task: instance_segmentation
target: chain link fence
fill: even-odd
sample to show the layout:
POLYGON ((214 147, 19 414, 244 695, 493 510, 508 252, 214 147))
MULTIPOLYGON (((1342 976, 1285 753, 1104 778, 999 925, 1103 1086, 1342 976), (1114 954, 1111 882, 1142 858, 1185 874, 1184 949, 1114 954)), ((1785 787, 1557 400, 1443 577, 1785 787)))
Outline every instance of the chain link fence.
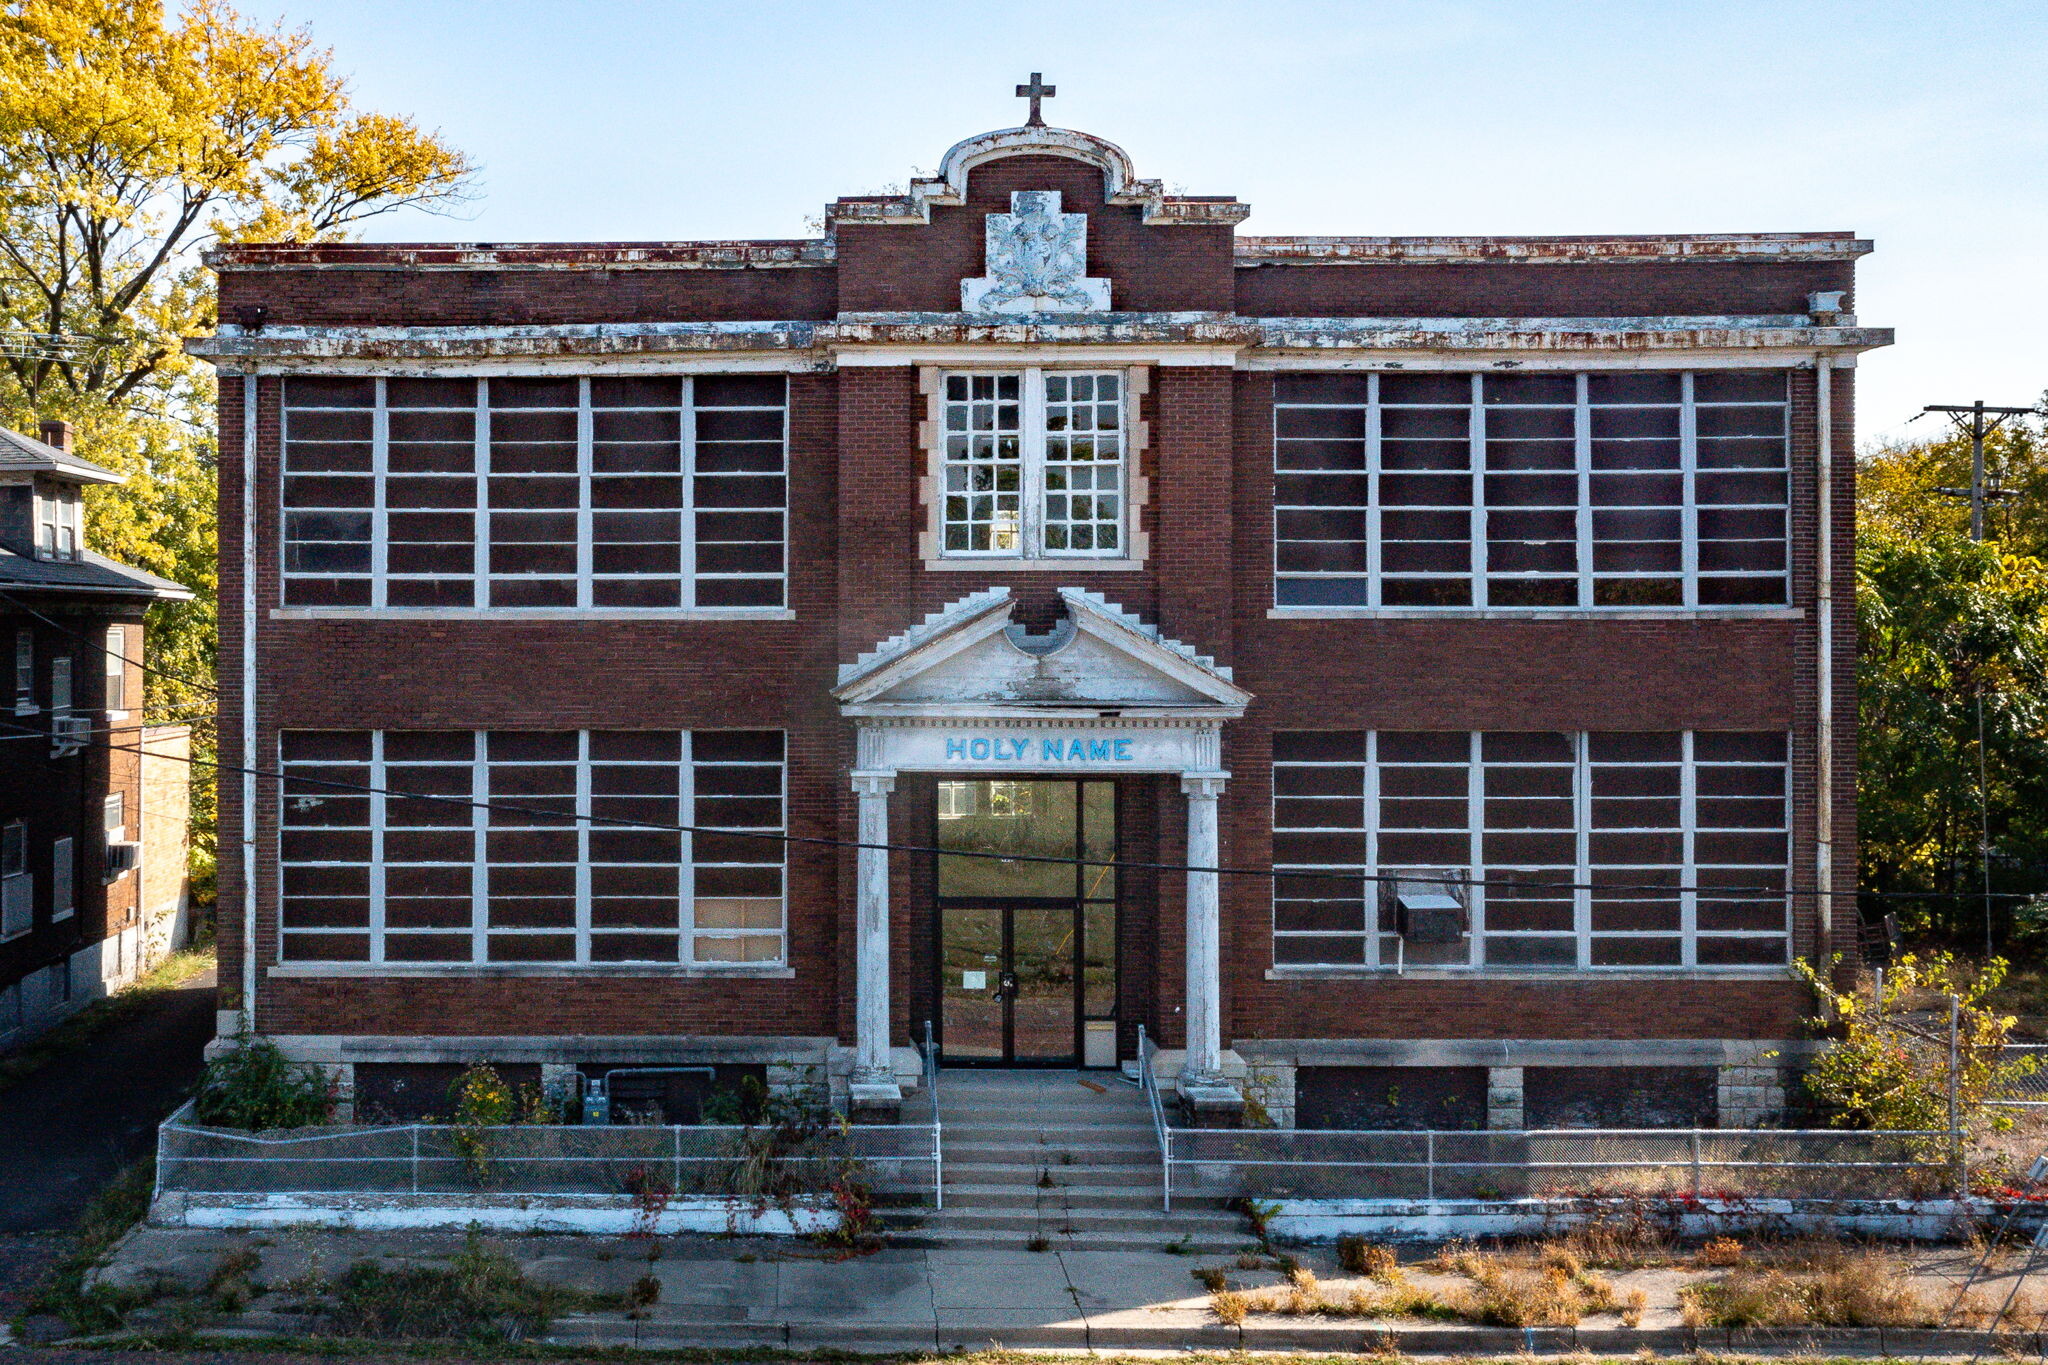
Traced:
POLYGON ((2000 1107, 2031 1109, 2048 1109, 2048 1044, 2006 1044, 1999 1053, 2001 1064, 2027 1059, 2035 1064, 2030 1068, 2003 1067, 2000 1076, 1984 1103, 2000 1107))
POLYGON ((1212 1198, 1478 1200, 1602 1196, 1837 1199, 1921 1198, 1953 1193, 1957 1169, 1953 1137, 1942 1131, 1736 1130, 1360 1131, 1282 1129, 1212 1130, 1162 1128, 1167 1193, 1212 1198))
POLYGON ((201 1127, 191 1123, 189 1102, 160 1126, 156 1192, 206 1194, 394 1195, 437 1194, 688 1196, 759 1196, 823 1192, 852 1180, 879 1194, 936 1195, 939 1181, 939 1133, 936 1125, 859 1125, 797 1136, 766 1127, 624 1125, 463 1127, 447 1125, 333 1126, 261 1134, 201 1127))

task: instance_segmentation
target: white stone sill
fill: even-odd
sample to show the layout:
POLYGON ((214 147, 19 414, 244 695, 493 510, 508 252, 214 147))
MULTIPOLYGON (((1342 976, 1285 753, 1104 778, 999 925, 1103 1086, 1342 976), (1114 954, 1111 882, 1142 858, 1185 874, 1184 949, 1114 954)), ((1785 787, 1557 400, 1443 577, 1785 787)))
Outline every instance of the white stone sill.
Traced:
POLYGON ((578 608, 408 608, 304 607, 270 609, 269 619, 284 621, 560 621, 717 621, 750 622, 795 620, 797 614, 791 609, 578 608))
POLYGON ((1274 607, 1265 612, 1269 620, 1331 620, 1335 619, 1583 621, 1801 620, 1807 615, 1802 608, 1611 608, 1607 609, 1420 607, 1274 607))
POLYGON ((1407 979, 1472 981, 1490 984, 1530 981, 1607 982, 1648 979, 1663 980, 1755 980, 1789 976, 1789 969, 1779 965, 1738 967, 1620 967, 1595 969, 1409 966, 1402 970, 1390 964, 1380 966, 1276 967, 1265 970, 1265 980, 1280 982, 1338 979, 1407 979))
POLYGON ((1093 572, 1135 572, 1144 570, 1146 560, 1133 558, 1113 559, 1077 557, 1030 558, 1001 559, 997 558, 927 558, 923 561, 925 569, 932 572, 973 572, 1000 573, 1066 571, 1093 572))
POLYGON ((442 979, 618 977, 641 978, 795 979, 794 969, 784 966, 712 966, 708 965, 666 966, 647 964, 600 964, 578 965, 548 964, 417 964, 304 963, 271 965, 265 970, 269 977, 283 979, 389 978, 438 978, 442 979))

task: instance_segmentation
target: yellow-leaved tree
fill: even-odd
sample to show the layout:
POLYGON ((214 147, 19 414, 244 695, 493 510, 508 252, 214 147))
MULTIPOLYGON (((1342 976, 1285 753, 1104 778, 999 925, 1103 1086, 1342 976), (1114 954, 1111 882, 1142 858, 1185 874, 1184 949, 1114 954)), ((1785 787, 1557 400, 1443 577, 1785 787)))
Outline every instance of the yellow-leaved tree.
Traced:
MULTIPOLYGON (((216 0, 193 0, 172 16, 158 0, 0 0, 0 424, 33 434, 42 418, 71 420, 78 454, 128 475, 125 486, 87 489, 88 536, 93 549, 188 584, 197 599, 153 608, 147 637, 150 719, 194 720, 197 751, 211 757, 216 585, 214 392, 211 371, 184 356, 181 339, 214 328, 214 288, 198 252, 217 241, 325 241, 349 236, 355 223, 405 205, 446 208, 467 198, 475 170, 462 154, 405 118, 356 108, 327 51, 305 32, 252 22, 216 0)), ((212 772, 195 764, 195 872, 205 875, 211 863, 212 772)))

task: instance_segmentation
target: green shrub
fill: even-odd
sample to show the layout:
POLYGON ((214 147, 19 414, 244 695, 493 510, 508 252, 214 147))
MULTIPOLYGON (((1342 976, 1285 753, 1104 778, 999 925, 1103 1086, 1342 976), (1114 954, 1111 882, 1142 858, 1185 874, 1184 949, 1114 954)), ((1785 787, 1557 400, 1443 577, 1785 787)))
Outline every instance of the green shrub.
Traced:
POLYGON ((195 1097, 195 1118, 201 1125, 259 1131, 317 1125, 329 1122, 335 1105, 333 1083, 317 1068, 290 1062, 273 1042, 244 1036, 232 1050, 208 1062, 200 1078, 195 1097))

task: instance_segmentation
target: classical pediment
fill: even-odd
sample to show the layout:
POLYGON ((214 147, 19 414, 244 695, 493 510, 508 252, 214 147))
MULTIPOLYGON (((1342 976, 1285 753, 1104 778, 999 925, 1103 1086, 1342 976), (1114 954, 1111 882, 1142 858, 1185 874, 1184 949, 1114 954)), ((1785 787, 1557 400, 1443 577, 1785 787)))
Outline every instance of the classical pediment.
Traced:
POLYGON ((1068 614, 1050 631, 1035 636, 1011 619, 1014 604, 1007 588, 993 588, 956 601, 842 669, 834 694, 848 715, 969 715, 976 716, 1122 713, 1126 715, 1239 716, 1252 697, 1230 681, 1229 670, 1091 593, 1073 587, 1059 590, 1068 614))

